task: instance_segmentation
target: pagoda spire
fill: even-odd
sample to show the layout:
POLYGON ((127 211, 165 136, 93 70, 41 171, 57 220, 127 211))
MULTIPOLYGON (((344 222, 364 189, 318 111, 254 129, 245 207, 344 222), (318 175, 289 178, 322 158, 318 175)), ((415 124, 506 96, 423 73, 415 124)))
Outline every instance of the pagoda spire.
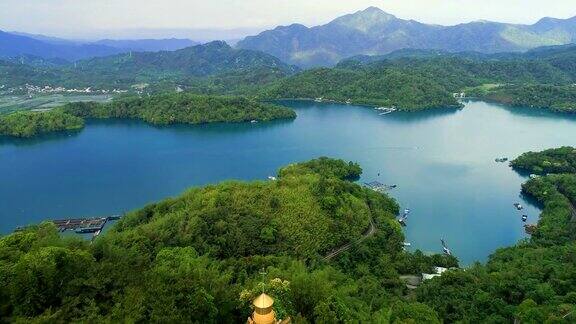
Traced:
POLYGON ((274 300, 264 292, 253 301, 254 311, 252 315, 248 320, 248 324, 273 324, 277 323, 276 316, 273 308, 274 300))

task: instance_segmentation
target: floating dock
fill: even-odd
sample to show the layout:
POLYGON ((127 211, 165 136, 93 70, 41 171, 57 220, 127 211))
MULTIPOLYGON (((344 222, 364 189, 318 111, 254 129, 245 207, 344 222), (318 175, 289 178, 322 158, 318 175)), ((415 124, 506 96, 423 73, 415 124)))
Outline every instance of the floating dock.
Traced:
POLYGON ((121 218, 121 215, 113 215, 107 217, 85 218, 61 219, 52 221, 58 228, 60 232, 63 232, 69 230, 75 231, 77 233, 94 233, 102 231, 107 222, 113 220, 117 220, 121 218))
POLYGON ((371 189, 377 192, 385 192, 389 190, 397 188, 397 185, 386 185, 382 183, 377 181, 372 181, 374 182, 364 183, 364 184, 367 188, 371 189))

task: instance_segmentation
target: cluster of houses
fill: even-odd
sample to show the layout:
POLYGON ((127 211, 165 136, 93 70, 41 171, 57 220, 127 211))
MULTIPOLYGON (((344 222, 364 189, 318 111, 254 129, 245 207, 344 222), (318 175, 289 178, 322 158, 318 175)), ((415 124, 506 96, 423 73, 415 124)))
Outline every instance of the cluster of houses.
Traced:
MULTIPOLYGON (((8 94, 13 93, 20 93, 25 92, 29 94, 29 95, 38 93, 41 94, 54 94, 58 93, 65 94, 119 94, 129 92, 126 90, 115 89, 109 90, 104 89, 100 90, 95 90, 90 87, 84 88, 74 88, 70 89, 60 86, 56 87, 48 86, 39 86, 28 84, 23 86, 10 89, 7 90, 8 94)), ((0 91, 7 87, 4 85, 0 85, 0 91)))
POLYGON ((433 273, 423 273, 420 275, 408 275, 400 276, 400 279, 404 281, 408 289, 414 289, 421 285, 423 281, 429 280, 440 276, 449 269, 442 267, 433 267, 433 273))
POLYGON ((58 86, 60 87, 44 86, 44 87, 26 84, 25 89, 30 93, 74 93, 95 94, 122 93, 126 93, 127 90, 114 89, 110 90, 104 90, 106 89, 99 90, 95 90, 90 87, 84 88, 75 88, 69 89, 64 87, 58 86))

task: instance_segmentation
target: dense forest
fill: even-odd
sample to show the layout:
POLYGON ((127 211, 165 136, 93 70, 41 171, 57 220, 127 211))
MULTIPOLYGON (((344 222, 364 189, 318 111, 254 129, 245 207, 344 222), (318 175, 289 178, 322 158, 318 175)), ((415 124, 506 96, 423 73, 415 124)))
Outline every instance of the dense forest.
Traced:
POLYGON ((361 69, 335 69, 322 68, 303 72, 297 75, 277 82, 262 92, 262 96, 266 98, 322 98, 328 100, 342 102, 348 101, 355 104, 365 104, 378 106, 393 107, 403 110, 415 110, 429 108, 451 106, 460 106, 449 91, 429 77, 411 73, 407 73, 393 69, 371 69, 367 70, 361 69))
POLYGON ((298 69, 282 62, 273 56, 260 52, 233 48, 221 40, 185 48, 177 51, 143 52, 134 52, 79 61, 73 64, 57 66, 34 66, 8 60, 0 60, 0 85, 14 87, 32 84, 39 86, 62 86, 68 88, 119 89, 131 90, 133 86, 147 84, 151 86, 150 91, 160 91, 173 90, 177 85, 198 90, 223 92, 245 85, 257 85, 275 80, 295 73, 298 69), (240 84, 236 83, 241 80, 246 80, 240 84))
POLYGON ((263 290, 273 296, 278 317, 291 316, 297 323, 443 323, 511 323, 568 323, 576 320, 576 215, 573 204, 576 200, 576 174, 557 165, 574 165, 574 148, 563 148, 539 153, 526 153, 513 162, 514 168, 548 175, 530 179, 521 189, 542 204, 543 212, 531 238, 510 247, 497 250, 486 264, 476 264, 464 270, 457 269, 457 259, 444 255, 426 256, 420 252, 409 253, 402 250, 403 234, 397 221, 398 205, 388 197, 350 182, 361 174, 358 164, 325 158, 288 166, 280 170, 276 181, 228 182, 189 190, 179 197, 152 204, 128 214, 111 229, 91 244, 81 239, 60 236, 54 226, 48 223, 32 226, 0 238, 0 312, 4 321, 51 322, 83 321, 194 322, 244 322, 250 311, 250 300, 263 290), (437 278, 426 281, 415 290, 409 290, 399 276, 431 271, 434 265, 452 269, 437 278), (372 221, 376 227, 376 233, 331 261, 321 257, 346 242, 353 242, 364 236, 372 221))
POLYGON ((0 135, 18 137, 31 137, 45 133, 79 129, 84 128, 84 119, 139 119, 154 125, 183 124, 195 124, 221 122, 269 121, 277 119, 292 119, 296 117, 295 112, 288 108, 272 104, 264 103, 243 97, 212 96, 183 93, 173 93, 144 97, 128 97, 115 100, 109 103, 82 102, 72 103, 44 112, 22 111, 0 116, 0 135))
POLYGON ((523 154, 511 162, 511 165, 516 169, 540 175, 544 175, 548 173, 576 173, 576 149, 569 147, 564 147, 556 149, 551 149, 540 152, 528 152, 523 154))
MULTIPOLYGON (((488 84, 525 85, 513 96, 515 105, 530 105, 564 111, 571 109, 573 102, 573 89, 568 85, 572 83, 576 75, 573 68, 565 63, 561 64, 555 60, 512 58, 495 59, 469 56, 463 54, 416 57, 394 57, 371 61, 349 59, 330 69, 326 68, 305 71, 290 77, 277 81, 262 93, 263 97, 284 98, 321 98, 343 102, 349 100, 354 103, 387 106, 394 106, 403 110, 414 110, 445 106, 459 106, 458 102, 453 98, 453 93, 458 93, 488 84), (537 94, 540 90, 544 92, 540 98, 537 94)), ((470 91, 469 95, 478 96, 478 91, 470 91)))
POLYGON ((0 239, 0 321, 53 322, 83 321, 98 322, 193 322, 216 323, 244 322, 250 312, 249 303, 263 288, 276 299, 275 309, 279 317, 291 316, 298 322, 334 323, 339 322, 380 322, 416 318, 431 323, 440 323, 436 313, 425 305, 407 302, 400 296, 408 290, 397 275, 404 273, 430 272, 433 265, 457 266, 455 258, 440 255, 426 256, 419 252, 411 254, 402 251, 403 234, 395 217, 399 207, 392 199, 346 180, 357 177, 361 171, 357 164, 322 158, 310 162, 291 165, 279 171, 277 181, 231 182, 191 189, 181 196, 150 205, 129 214, 92 244, 81 239, 60 236, 52 224, 46 223, 21 230, 0 239), (361 238, 372 221, 378 230, 354 250, 346 252, 330 263, 321 257, 341 245, 361 238))
POLYGON ((110 118, 131 119, 140 119, 155 125, 164 125, 177 123, 192 124, 219 122, 245 122, 254 120, 259 121, 268 121, 276 119, 288 119, 297 117, 295 112, 288 108, 272 104, 264 103, 244 97, 210 96, 204 95, 196 95, 188 93, 171 93, 144 97, 130 97, 116 100, 109 103, 70 103, 61 108, 64 112, 78 117, 104 119, 110 118))
POLYGON ((27 111, 17 112, 5 115, 0 115, 0 136, 22 137, 26 138, 35 136, 46 133, 69 130, 76 130, 84 127, 84 121, 83 119, 64 112, 60 110, 51 110, 53 111, 39 112, 27 111))
POLYGON ((513 86, 507 85, 486 89, 485 91, 481 91, 477 94, 479 98, 519 107, 544 108, 557 112, 568 113, 576 113, 576 87, 573 85, 566 85, 562 86, 554 85, 525 85, 513 86))
POLYGON ((72 66, 33 66, 0 60, 0 85, 27 91, 22 86, 32 84, 40 86, 91 87, 95 89, 120 89, 150 94, 171 91, 180 88, 193 93, 213 95, 242 95, 264 99, 291 98, 321 98, 334 101, 393 107, 404 110, 416 110, 444 106, 460 106, 452 95, 463 91, 470 95, 517 105, 550 108, 557 111, 574 111, 574 90, 570 85, 576 83, 576 47, 543 48, 523 54, 508 53, 491 55, 475 53, 451 53, 406 50, 380 57, 352 57, 334 67, 300 71, 269 55, 255 51, 234 49, 222 42, 214 42, 173 52, 133 53, 81 61, 72 66), (485 85, 495 85, 500 87, 485 87, 485 85))

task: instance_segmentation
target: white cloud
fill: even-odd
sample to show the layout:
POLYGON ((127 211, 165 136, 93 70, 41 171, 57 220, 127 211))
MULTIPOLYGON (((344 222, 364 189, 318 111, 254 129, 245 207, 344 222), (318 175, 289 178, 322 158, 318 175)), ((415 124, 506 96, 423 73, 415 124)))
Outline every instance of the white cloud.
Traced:
POLYGON ((145 29, 207 29, 264 28, 296 22, 312 25, 325 23, 340 15, 363 9, 369 6, 376 6, 401 18, 412 19, 427 23, 452 24, 482 19, 518 23, 532 23, 544 16, 564 18, 576 15, 576 5, 573 0, 377 0, 196 0, 0 0, 0 29, 79 37, 90 37, 110 35, 120 30, 145 29))

